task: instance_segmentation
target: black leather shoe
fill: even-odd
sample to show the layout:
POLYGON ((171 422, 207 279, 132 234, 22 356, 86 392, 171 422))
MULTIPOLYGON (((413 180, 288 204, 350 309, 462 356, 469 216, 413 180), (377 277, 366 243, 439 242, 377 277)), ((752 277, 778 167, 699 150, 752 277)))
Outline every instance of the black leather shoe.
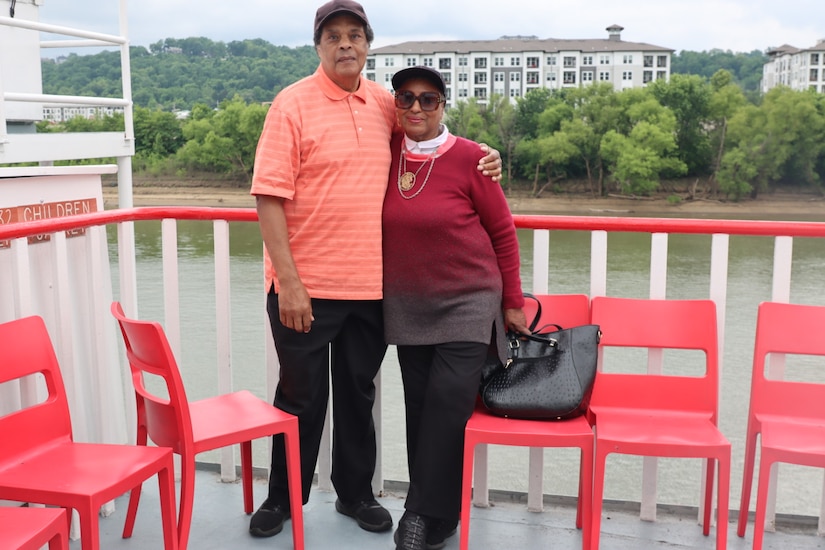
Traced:
POLYGON ((249 533, 255 537, 271 537, 281 532, 285 522, 290 516, 290 511, 286 506, 272 503, 267 499, 254 514, 251 518, 249 528, 249 533))
POLYGON ((394 534, 394 541, 396 545, 396 550, 427 550, 427 524, 425 518, 413 512, 406 511, 399 522, 398 528, 394 534))
POLYGON ((426 550, 439 550, 446 545, 446 539, 454 535, 457 529, 457 521, 451 521, 433 518, 427 518, 426 523, 427 523, 426 550))
POLYGON ((354 518, 362 529, 373 532, 380 532, 389 530, 393 524, 390 513, 378 503, 375 499, 367 500, 351 505, 347 505, 337 498, 335 505, 336 510, 343 515, 354 518))

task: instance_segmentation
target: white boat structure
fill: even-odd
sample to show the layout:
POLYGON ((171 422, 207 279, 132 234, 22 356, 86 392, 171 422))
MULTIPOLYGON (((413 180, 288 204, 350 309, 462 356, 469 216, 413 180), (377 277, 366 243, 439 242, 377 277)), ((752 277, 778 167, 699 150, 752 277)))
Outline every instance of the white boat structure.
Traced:
MULTIPOLYGON (((181 318, 177 222, 194 219, 213 226, 214 279, 217 364, 215 393, 241 389, 233 386, 232 331, 229 235, 235 225, 257 223, 253 209, 177 207, 133 208, 131 159, 134 152, 129 52, 125 0, 120 0, 120 33, 109 35, 41 23, 38 10, 43 0, 0 0, 0 322, 37 314, 46 320, 66 379, 77 440, 127 443, 134 440, 134 404, 130 381, 109 306, 114 297, 133 315, 139 312, 134 223, 154 219, 162 223, 163 269, 161 286, 151 291, 163 295, 165 329, 176 352, 187 329, 181 318), (102 47, 120 48, 123 83, 122 98, 72 97, 43 94, 39 63, 43 48, 102 47), (37 134, 34 124, 42 118, 44 106, 80 105, 122 108, 126 117, 123 133, 37 134), (120 208, 104 211, 101 178, 115 174, 120 208), (57 161, 116 158, 116 163, 74 167, 53 166, 57 161), (107 229, 116 226, 117 268, 110 263, 107 229), (118 295, 114 296, 112 281, 117 281, 118 295)), ((650 280, 638 282, 653 299, 667 297, 668 238, 684 233, 708 235, 709 283, 706 294, 692 297, 714 299, 719 313, 720 349, 724 349, 731 235, 753 235, 774 240, 771 300, 789 302, 795 239, 825 239, 825 223, 560 216, 517 216, 518 227, 533 231, 533 293, 557 292, 549 277, 553 232, 581 231, 590 233, 590 271, 579 276, 588 283, 590 296, 607 295, 609 235, 630 232, 650 235, 650 280)), ((508 491, 487 475, 487 454, 484 448, 477 450, 475 492, 470 544, 472 548, 581 548, 581 532, 575 529, 575 496, 547 490, 559 475, 570 475, 551 450, 529 449, 523 475, 529 489, 525 492, 508 491)), ((697 506, 657 502, 657 461, 644 460, 640 498, 624 495, 605 504, 601 547, 607 550, 638 548, 714 548, 714 538, 702 536, 697 506)), ((243 514, 234 453, 224 453, 216 464, 204 464, 199 472, 190 548, 292 548, 289 528, 272 540, 252 539, 247 533, 248 517, 243 514)), ((368 534, 334 511, 330 481, 329 436, 325 437, 318 467, 318 484, 304 513, 307 548, 392 548, 392 534, 368 534)), ((147 484, 133 539, 120 539, 126 501, 121 499, 105 507, 101 530, 104 549, 161 548, 162 541, 156 500, 147 484)), ((812 515, 777 515, 772 505, 764 549, 823 548, 822 522, 812 515)), ((380 459, 374 482, 375 491, 397 520, 403 511, 404 480, 384 480, 380 459)), ((22 402, 35 402, 43 389, 34 384, 0 388, 0 415, 10 413, 22 402)), ((277 359, 268 337, 259 343, 266 358, 265 375, 252 389, 271 399, 277 379, 277 359)), ((735 454, 732 476, 731 517, 735 519, 742 466, 735 454)), ((745 538, 738 538, 731 524, 728 548, 751 548, 752 524, 745 538)), ((378 398, 376 412, 380 448, 382 410, 399 405, 378 398)), ((261 463, 256 503, 264 499, 267 463, 261 463)), ((695 494, 685 495, 685 502, 699 502, 700 487, 697 479, 695 494)), ((447 548, 459 548, 456 537, 449 539, 447 548)), ((748 392, 747 386, 724 390, 748 392)))

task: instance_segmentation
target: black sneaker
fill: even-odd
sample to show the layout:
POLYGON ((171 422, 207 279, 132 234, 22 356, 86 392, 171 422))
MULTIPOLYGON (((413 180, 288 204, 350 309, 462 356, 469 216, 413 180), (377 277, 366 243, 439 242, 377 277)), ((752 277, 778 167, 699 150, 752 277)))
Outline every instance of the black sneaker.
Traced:
POLYGON ((347 505, 337 498, 335 505, 336 511, 346 516, 354 518, 362 529, 373 532, 381 532, 391 529, 393 522, 390 513, 384 508, 374 499, 362 501, 353 505, 347 505))
POLYGON ((453 521, 434 518, 427 518, 426 550, 439 550, 446 545, 446 539, 454 535, 457 530, 457 521, 453 521))
POLYGON ((272 503, 267 499, 253 515, 250 520, 249 533, 255 537, 271 537, 281 532, 285 522, 290 516, 290 510, 284 505, 272 503))
POLYGON ((396 550, 427 550, 427 523, 424 517, 410 511, 406 511, 399 522, 398 528, 394 534, 394 541, 396 545, 396 550))

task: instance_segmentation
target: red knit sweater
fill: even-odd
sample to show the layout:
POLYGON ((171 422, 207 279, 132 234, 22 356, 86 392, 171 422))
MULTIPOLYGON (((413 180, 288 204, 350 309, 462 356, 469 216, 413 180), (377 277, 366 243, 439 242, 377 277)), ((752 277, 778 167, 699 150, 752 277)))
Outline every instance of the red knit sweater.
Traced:
MULTIPOLYGON (((523 298, 519 271, 520 265, 517 235, 509 208, 500 185, 476 170, 481 153, 476 143, 460 138, 445 152, 440 151, 423 191, 412 199, 404 199, 398 189, 398 165, 403 136, 395 135, 392 144, 392 164, 383 213, 384 302, 386 336, 390 344, 417 345, 456 341, 490 342, 493 323, 501 320, 501 308, 523 307, 523 298)), ((415 187, 403 194, 409 197, 419 191, 429 168, 428 164, 417 174, 415 187)), ((422 165, 408 154, 406 170, 414 172, 422 165)))

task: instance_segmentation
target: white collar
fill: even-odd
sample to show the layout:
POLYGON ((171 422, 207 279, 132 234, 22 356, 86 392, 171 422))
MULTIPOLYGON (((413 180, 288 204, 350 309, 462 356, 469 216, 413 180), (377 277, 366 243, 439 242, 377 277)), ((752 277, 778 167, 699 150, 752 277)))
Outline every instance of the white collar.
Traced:
POLYGON ((405 135, 405 148, 407 152, 418 154, 429 154, 435 151, 446 142, 450 135, 449 131, 445 125, 441 123, 440 128, 440 132, 438 136, 432 139, 419 142, 414 141, 405 135))

